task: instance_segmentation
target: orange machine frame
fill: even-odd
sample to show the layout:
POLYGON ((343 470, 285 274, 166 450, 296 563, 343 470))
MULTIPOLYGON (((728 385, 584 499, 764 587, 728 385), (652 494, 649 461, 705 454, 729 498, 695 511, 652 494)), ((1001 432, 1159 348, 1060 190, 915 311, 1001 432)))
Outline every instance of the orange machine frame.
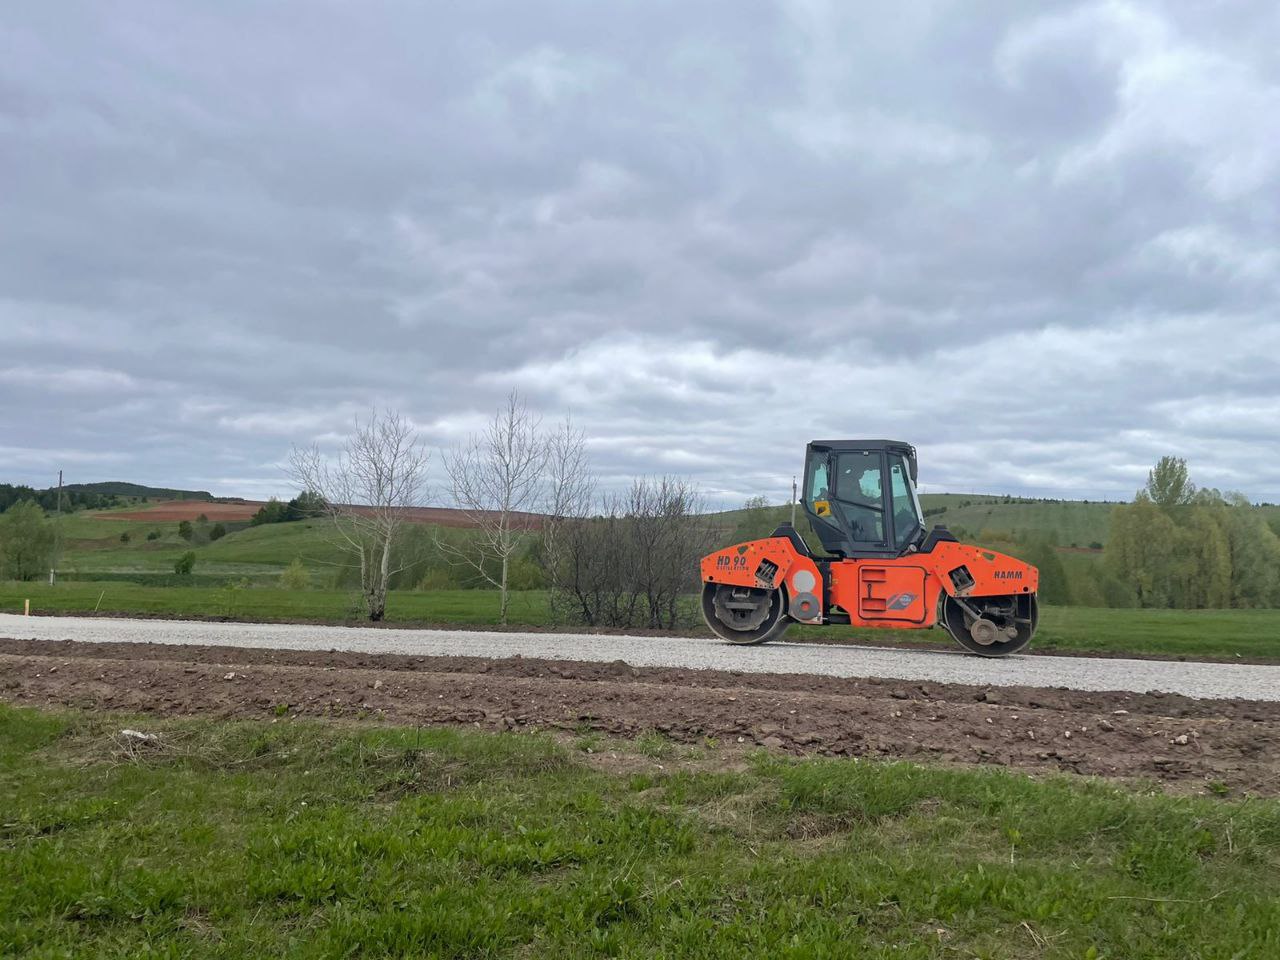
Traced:
POLYGON ((936 624, 941 593, 962 598, 1037 593, 1038 568, 1006 555, 953 541, 938 542, 927 552, 912 552, 899 557, 815 558, 800 553, 788 537, 775 536, 734 545, 703 557, 701 564, 702 582, 782 590, 788 599, 788 614, 799 622, 819 624, 849 622, 852 626, 903 629, 927 628, 936 624), (818 600, 809 617, 792 610, 790 600, 799 593, 811 593, 818 600), (952 577, 961 567, 967 576, 952 577))

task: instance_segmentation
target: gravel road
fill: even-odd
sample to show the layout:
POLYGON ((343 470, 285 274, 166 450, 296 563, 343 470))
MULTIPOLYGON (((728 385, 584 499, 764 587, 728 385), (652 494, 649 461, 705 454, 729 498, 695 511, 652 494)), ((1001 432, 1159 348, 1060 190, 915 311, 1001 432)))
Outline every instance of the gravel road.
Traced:
POLYGON ((804 673, 837 677, 866 677, 978 685, 1057 687, 1087 691, 1159 691, 1197 698, 1280 701, 1280 666, 1092 658, 1018 656, 994 661, 957 653, 850 646, 774 643, 759 647, 736 647, 709 639, 539 633, 381 629, 285 624, 255 624, 69 617, 25 617, 0 614, 0 638, 181 644, 446 656, 528 657, 591 662, 623 661, 638 667, 680 667, 756 673, 804 673))

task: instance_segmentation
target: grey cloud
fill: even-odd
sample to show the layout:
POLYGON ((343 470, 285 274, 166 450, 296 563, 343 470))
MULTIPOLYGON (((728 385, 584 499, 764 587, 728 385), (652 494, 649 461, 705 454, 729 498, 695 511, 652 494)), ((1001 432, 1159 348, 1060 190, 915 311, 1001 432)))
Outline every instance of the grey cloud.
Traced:
POLYGON ((1126 497, 1161 453, 1185 454, 1201 481, 1279 500, 1280 240, 1280 14, 1257 4, 1133 3, 858 5, 819 2, 610 5, 484 3, 444 6, 388 1, 362 4, 33 6, 5 18, 0 66, 0 375, 0 479, 45 483, 61 463, 85 480, 117 477, 253 495, 289 491, 279 466, 292 441, 329 440, 375 404, 403 407, 433 444, 453 442, 516 385, 550 418, 572 407, 607 484, 640 472, 691 472, 717 502, 761 492, 780 500, 810 435, 900 435, 921 445, 928 487, 1126 497))

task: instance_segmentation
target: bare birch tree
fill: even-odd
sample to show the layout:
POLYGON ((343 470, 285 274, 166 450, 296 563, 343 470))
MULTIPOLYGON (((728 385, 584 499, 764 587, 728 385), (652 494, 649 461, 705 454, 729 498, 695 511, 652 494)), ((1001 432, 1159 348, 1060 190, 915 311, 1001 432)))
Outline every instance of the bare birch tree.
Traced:
POLYGON ((549 606, 553 622, 559 622, 566 607, 576 608, 577 604, 565 591, 568 576, 569 542, 572 534, 571 525, 585 520, 590 514, 595 495, 595 481, 587 461, 585 432, 574 426, 571 416, 566 416, 563 422, 546 439, 546 452, 542 562, 549 590, 549 606))
POLYGON ((430 454, 424 449, 410 423, 395 411, 388 410, 380 415, 373 413, 367 423, 357 422, 342 451, 331 463, 316 447, 294 448, 290 462, 290 475, 303 490, 319 494, 340 541, 358 558, 362 596, 371 622, 384 619, 389 581, 399 569, 392 560, 401 526, 409 520, 405 509, 420 505, 426 496, 427 470, 430 454))
POLYGON ((466 443, 443 457, 453 500, 475 530, 475 535, 462 545, 438 538, 437 547, 456 562, 464 563, 474 568, 481 577, 500 591, 500 622, 506 624, 509 604, 509 576, 511 563, 531 525, 529 514, 542 505, 544 468, 547 458, 547 444, 540 431, 540 423, 513 389, 504 406, 498 410, 485 430, 468 438, 466 443))

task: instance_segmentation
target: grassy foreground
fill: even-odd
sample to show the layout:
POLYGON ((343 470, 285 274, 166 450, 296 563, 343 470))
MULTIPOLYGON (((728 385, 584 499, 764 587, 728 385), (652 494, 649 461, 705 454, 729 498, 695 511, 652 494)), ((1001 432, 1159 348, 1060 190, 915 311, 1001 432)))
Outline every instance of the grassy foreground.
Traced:
POLYGON ((323 957, 824 957, 1267 958, 1280 955, 1280 804, 1151 796, 1094 782, 856 761, 793 761, 757 754, 740 770, 727 771, 697 758, 662 765, 634 754, 629 773, 594 769, 585 754, 543 735, 344 728, 304 722, 217 723, 42 713, 0 706, 0 955, 21 957, 258 956, 323 957), (118 731, 131 725, 159 735, 159 741, 130 747, 118 731))
MULTIPOLYGON (((1280 610, 1215 610, 1193 611, 1044 607, 1033 652, 1106 653, 1175 656, 1280 658, 1280 610)), ((115 581, 102 583, 70 581, 52 587, 39 583, 0 582, 0 612, 21 612, 24 599, 31 599, 33 611, 48 613, 131 613, 185 617, 200 616, 255 620, 314 620, 338 622, 361 619, 359 601, 350 592, 337 590, 287 590, 276 588, 155 587, 115 581)), ((449 623, 478 626, 498 623, 498 595, 494 591, 444 590, 436 591, 394 591, 389 595, 387 618, 392 623, 449 623)), ((893 641, 930 642, 949 647, 954 644, 941 630, 887 631, 792 627, 788 639, 836 639, 856 637, 877 642, 893 641)), ((510 617, 513 624, 544 626, 550 622, 545 591, 529 591, 513 594, 510 617)))

